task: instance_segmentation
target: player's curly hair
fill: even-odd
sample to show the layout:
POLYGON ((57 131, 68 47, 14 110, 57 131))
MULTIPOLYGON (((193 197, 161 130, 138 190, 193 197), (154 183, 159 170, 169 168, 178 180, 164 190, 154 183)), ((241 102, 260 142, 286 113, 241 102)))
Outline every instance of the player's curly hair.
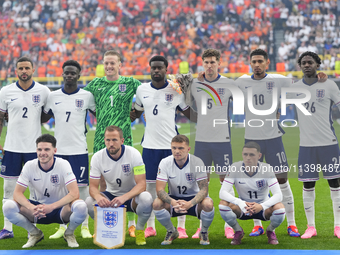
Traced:
POLYGON ((164 63, 167 69, 168 65, 168 62, 166 58, 160 55, 157 55, 153 57, 149 60, 149 64, 151 67, 151 62, 157 61, 164 62, 164 63))
POLYGON ((298 65, 301 66, 301 62, 303 57, 307 56, 311 56, 319 66, 321 64, 321 60, 319 56, 315 53, 310 51, 305 51, 307 52, 302 53, 299 58, 298 61, 298 65))
POLYGON ((171 142, 180 143, 187 143, 185 144, 189 145, 189 139, 184 135, 175 135, 177 136, 173 137, 171 142))
POLYGON ((260 48, 253 50, 250 54, 250 58, 251 60, 252 56, 259 56, 257 55, 263 56, 265 60, 268 60, 268 53, 262 49, 258 49, 260 48))
POLYGON ((255 142, 251 141, 249 142, 248 142, 242 147, 245 148, 254 148, 259 152, 261 152, 261 149, 259 144, 255 142))
POLYGON ((54 148, 56 148, 56 144, 57 142, 55 137, 49 134, 44 134, 40 136, 36 139, 36 145, 37 145, 42 142, 44 142, 51 143, 54 148))
POLYGON ((211 48, 208 49, 203 52, 201 59, 202 58, 203 61, 206 58, 211 57, 215 57, 217 61, 219 61, 221 57, 221 54, 219 50, 211 48))
POLYGON ((70 66, 75 66, 79 71, 80 73, 81 71, 81 67, 79 63, 77 61, 73 60, 68 60, 65 62, 64 63, 62 67, 63 70, 65 68, 63 67, 70 66))

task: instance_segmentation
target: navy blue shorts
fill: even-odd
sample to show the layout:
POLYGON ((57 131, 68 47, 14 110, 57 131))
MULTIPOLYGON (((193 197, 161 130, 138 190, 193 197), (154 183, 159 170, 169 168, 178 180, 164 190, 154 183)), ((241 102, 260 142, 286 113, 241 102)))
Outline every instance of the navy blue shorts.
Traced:
POLYGON ((228 171, 229 167, 232 163, 232 154, 231 143, 229 142, 211 142, 213 143, 206 142, 202 142, 196 141, 195 144, 195 150, 194 155, 198 157, 203 161, 205 166, 207 167, 212 166, 212 162, 214 162, 215 170, 216 174, 224 174, 228 171))
POLYGON ((289 171, 289 169, 286 155, 282 140, 282 137, 278 137, 276 138, 264 140, 251 140, 245 139, 245 143, 252 141, 257 143, 260 145, 262 156, 259 161, 263 162, 264 157, 266 162, 266 163, 270 164, 274 169, 274 173, 278 174, 289 171))
POLYGON ((23 166, 26 162, 37 158, 37 154, 36 152, 32 153, 20 153, 8 151, 5 151, 5 153, 3 157, 1 168, 1 172, 0 176, 4 178, 16 178, 20 176, 23 166))
POLYGON ((89 165, 88 154, 86 153, 87 154, 73 155, 56 155, 56 156, 68 161, 70 163, 73 172, 76 177, 78 186, 88 186, 89 182, 89 178, 88 165, 89 165))
MULTIPOLYGON (((170 204, 170 213, 171 217, 176 217, 184 215, 189 215, 197 217, 199 220, 200 218, 200 214, 199 216, 197 210, 198 204, 195 204, 197 205, 191 207, 188 211, 187 213, 179 213, 175 212, 173 207, 170 204)), ((176 200, 183 200, 188 201, 192 200, 195 196, 185 197, 177 197, 172 195, 168 195, 172 198, 176 200)))
MULTIPOLYGON (((132 212, 137 213, 133 210, 132 203, 132 199, 128 200, 123 204, 127 206, 127 210, 128 212, 132 212)), ((116 197, 118 196, 112 195, 110 192, 106 191, 105 191, 100 193, 103 195, 107 198, 107 199, 111 201, 112 200, 116 197)))
POLYGON ((264 214, 266 213, 262 210, 256 214, 251 215, 253 216, 249 216, 245 215, 241 210, 241 215, 239 219, 242 220, 257 219, 264 221, 268 221, 270 219, 266 219, 264 214))
MULTIPOLYGON (((63 220, 62 219, 61 212, 63 208, 63 207, 60 208, 58 208, 52 211, 52 212, 48 214, 47 213, 45 218, 38 219, 36 223, 41 224, 48 224, 55 223, 64 224, 63 220)), ((29 200, 31 204, 38 205, 42 203, 36 201, 30 200, 29 200)))
POLYGON ((161 160, 171 155, 172 155, 171 149, 151 149, 143 148, 142 158, 145 165, 146 173, 146 178, 147 182, 156 182, 159 164, 160 164, 161 160))
POLYGON ((304 147, 300 146, 299 153, 298 161, 299 175, 298 180, 305 182, 315 181, 319 180, 319 172, 322 171, 324 179, 335 179, 340 177, 339 156, 339 148, 338 144, 328 146, 312 147, 304 147))

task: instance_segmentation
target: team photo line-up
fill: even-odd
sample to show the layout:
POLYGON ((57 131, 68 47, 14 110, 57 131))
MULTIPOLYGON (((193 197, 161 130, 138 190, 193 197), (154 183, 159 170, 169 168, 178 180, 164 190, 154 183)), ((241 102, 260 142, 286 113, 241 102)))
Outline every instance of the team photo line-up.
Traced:
POLYGON ((77 88, 82 68, 77 61, 69 60, 62 65, 64 84, 62 88, 52 92, 45 86, 34 81, 32 77, 36 67, 28 56, 18 59, 16 66, 18 81, 2 88, 0 92, 0 135, 7 113, 8 122, 5 144, 0 149, 4 152, 0 175, 4 180, 4 196, 3 201, 4 227, 0 234, 0 239, 14 238, 12 223, 27 230, 29 238, 23 248, 33 247, 45 237, 35 224, 60 223, 59 229, 49 239, 65 238, 69 247, 79 247, 73 231, 81 225, 81 238, 92 238, 88 225, 89 216, 94 219, 94 204, 103 207, 118 207, 124 204, 127 208, 129 235, 136 238, 136 245, 145 245, 147 237, 156 236, 155 219, 168 230, 162 245, 170 245, 175 238, 187 238, 185 227, 186 214, 200 219, 200 226, 191 238, 197 238, 202 245, 210 244, 208 231, 214 217, 214 203, 208 193, 210 173, 204 170, 214 162, 215 166, 227 166, 230 171, 217 171, 221 184, 219 195, 219 212, 225 223, 225 235, 234 246, 240 244, 245 233, 237 220, 253 219, 254 227, 251 236, 267 235, 269 244, 279 244, 274 230, 287 218, 287 233, 293 237, 301 237, 295 222, 293 194, 288 179, 288 164, 282 140, 283 130, 279 125, 264 121, 277 119, 280 97, 296 105, 300 132, 300 144, 298 160, 298 177, 303 183, 303 202, 308 226, 301 238, 306 239, 317 235, 315 224, 315 184, 319 177, 319 171, 310 171, 311 166, 319 166, 329 184, 334 216, 334 235, 340 239, 340 222, 339 147, 330 116, 331 106, 340 106, 340 92, 336 84, 323 73, 317 73, 321 61, 318 55, 309 51, 302 53, 297 62, 305 76, 294 84, 291 79, 281 75, 265 73, 269 63, 268 55, 262 48, 250 52, 250 62, 253 72, 252 76, 244 75, 234 81, 218 74, 222 54, 217 49, 206 49, 202 55, 204 71, 196 80, 184 75, 166 80, 168 61, 164 56, 153 56, 149 62, 151 70, 151 82, 142 84, 134 78, 120 76, 121 54, 112 50, 105 52, 103 60, 105 77, 93 79, 84 89, 77 88), (228 102, 233 99, 234 111, 245 112, 245 123, 255 119, 264 120, 261 127, 245 125, 245 143, 242 150, 242 161, 233 163, 229 125, 215 125, 217 119, 229 119, 228 102), (175 122, 177 111, 196 123, 195 151, 190 155, 189 138, 178 134, 175 122), (133 147, 131 123, 144 113, 147 124, 142 142, 143 154, 133 147), (89 166, 85 121, 88 110, 95 114, 97 121, 92 159, 89 166), (48 134, 41 135, 41 124, 53 117, 55 121, 55 136, 48 134), (178 217, 177 229, 171 222, 171 217, 178 217), (23 195, 28 186, 30 191, 29 200, 23 195), (262 221, 271 221, 265 232, 262 221), (136 100, 132 109, 132 100, 135 94, 136 100), (236 198, 233 186, 239 194, 236 198))

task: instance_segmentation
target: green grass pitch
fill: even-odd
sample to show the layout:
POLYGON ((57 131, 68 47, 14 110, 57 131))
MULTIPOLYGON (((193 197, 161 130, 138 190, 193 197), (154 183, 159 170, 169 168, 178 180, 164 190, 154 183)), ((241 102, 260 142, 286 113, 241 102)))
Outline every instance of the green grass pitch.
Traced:
MULTIPOLYGON (((190 238, 195 232, 199 224, 199 220, 191 216, 187 216, 186 223, 187 234, 189 235, 189 239, 176 239, 171 246, 166 247, 172 249, 291 249, 308 249, 312 250, 331 249, 339 249, 339 241, 333 234, 333 213, 328 184, 325 180, 321 179, 317 182, 316 189, 316 199, 315 203, 317 236, 306 240, 299 238, 288 237, 286 229, 287 225, 286 221, 278 228, 275 230, 280 244, 276 246, 268 245, 266 234, 259 237, 250 237, 247 235, 251 232, 253 225, 253 221, 241 221, 240 223, 246 234, 241 245, 235 247, 231 245, 229 240, 224 237, 224 222, 220 216, 218 208, 219 199, 218 194, 220 187, 219 178, 214 174, 211 179, 209 193, 214 201, 215 207, 215 217, 210 229, 209 239, 211 243, 208 247, 199 245, 199 240, 190 238)), ((295 213, 297 226, 301 235, 305 231, 307 222, 305 216, 302 200, 302 183, 297 180, 297 173, 290 172, 290 184, 293 191, 295 202, 295 213)), ((286 133, 283 137, 284 143, 289 165, 296 166, 297 164, 299 137, 299 128, 285 128, 286 133)), ((142 247, 135 245, 135 239, 127 235, 125 245, 122 249, 126 248, 131 249, 161 249, 165 247, 160 245, 161 242, 164 238, 166 231, 156 220, 157 236, 148 238, 146 245, 142 247)), ((58 227, 57 223, 49 225, 37 225, 45 233, 45 239, 32 249, 68 249, 67 244, 63 239, 55 240, 49 240, 48 237, 55 232, 58 227)), ((21 249, 21 246, 27 242, 27 234, 25 230, 19 227, 14 226, 14 231, 15 239, 0 240, 0 249, 6 250, 21 249)), ((244 128, 231 128, 232 135, 233 157, 234 162, 241 160, 241 150, 244 143, 244 128)), ((82 239, 80 235, 80 227, 75 232, 80 249, 97 249, 98 247, 92 243, 92 239, 82 239)), ((136 125, 136 130, 133 131, 135 146, 140 152, 142 148, 139 144, 145 128, 141 125, 136 125)), ((181 124, 179 132, 187 135, 194 132, 194 126, 187 124, 181 124)), ((90 156, 92 155, 94 131, 90 131, 87 137, 90 156)), ((337 136, 340 136, 340 126, 335 121, 334 125, 337 136)), ((0 177, 0 197, 3 197, 3 179, 0 177)), ((0 215, 0 227, 3 227, 3 215, 1 210, 0 215)), ((93 232, 93 220, 90 218, 90 228, 92 234, 93 232)), ((176 227, 177 219, 172 219, 176 227)), ((3 145, 4 134, 0 141, 3 145)), ((268 226, 268 222, 264 222, 264 227, 268 226)), ((190 137, 192 143, 194 138, 190 137)))

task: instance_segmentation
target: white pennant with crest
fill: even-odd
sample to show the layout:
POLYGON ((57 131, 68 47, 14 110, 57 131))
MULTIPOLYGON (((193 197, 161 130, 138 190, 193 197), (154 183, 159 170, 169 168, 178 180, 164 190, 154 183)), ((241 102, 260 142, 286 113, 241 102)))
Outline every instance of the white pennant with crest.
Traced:
POLYGON ((94 244, 106 249, 113 249, 118 248, 124 246, 125 242, 126 224, 126 207, 110 208, 102 208, 96 205, 94 206, 95 218, 94 217, 95 223, 95 232, 93 240, 94 244))

